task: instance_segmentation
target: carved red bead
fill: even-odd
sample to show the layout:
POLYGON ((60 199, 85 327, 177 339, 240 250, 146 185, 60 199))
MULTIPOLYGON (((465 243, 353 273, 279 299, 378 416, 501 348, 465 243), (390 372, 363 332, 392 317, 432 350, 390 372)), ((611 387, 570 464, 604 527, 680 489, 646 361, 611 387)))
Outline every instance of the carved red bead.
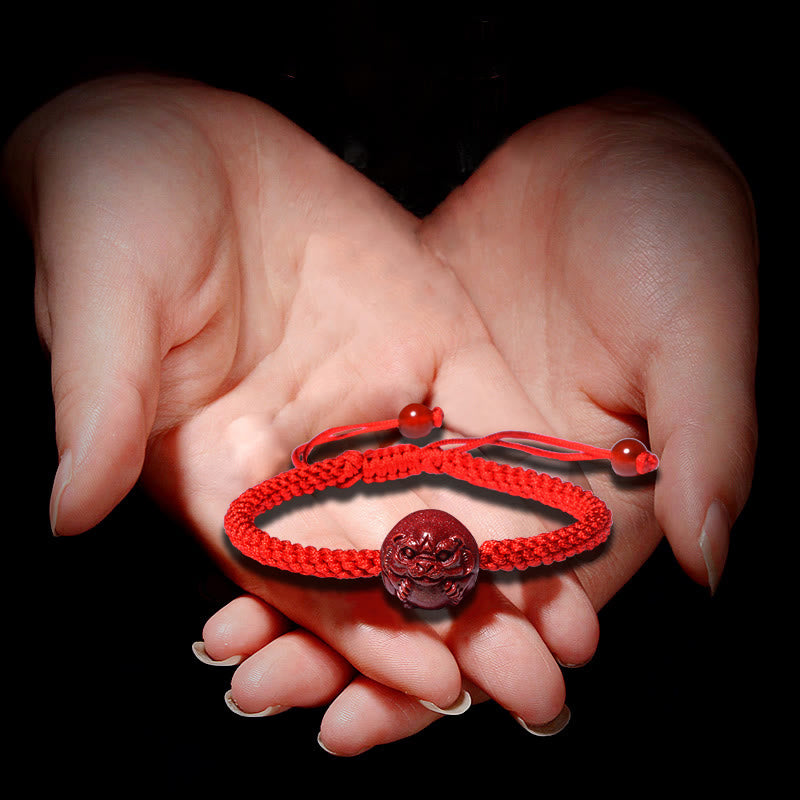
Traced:
POLYGON ((433 412, 426 406, 418 403, 414 403, 406 406, 402 409, 398 417, 398 428, 403 437, 415 439, 425 437, 434 429, 434 421, 433 412))
POLYGON ((467 528, 453 516, 443 511, 430 509, 415 512, 405 517, 389 532, 381 548, 382 579, 387 591, 396 596, 408 608, 438 609, 450 605, 457 605, 476 583, 479 569, 479 551, 477 543, 467 528))

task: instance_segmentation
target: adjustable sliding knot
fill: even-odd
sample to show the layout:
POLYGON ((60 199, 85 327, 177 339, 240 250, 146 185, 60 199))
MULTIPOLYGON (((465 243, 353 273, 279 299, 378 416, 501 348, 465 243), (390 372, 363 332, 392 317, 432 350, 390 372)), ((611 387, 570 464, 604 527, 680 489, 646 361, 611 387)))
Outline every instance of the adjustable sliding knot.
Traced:
POLYGON ((341 467, 340 480, 335 485, 341 488, 347 488, 355 484, 362 478, 364 462, 364 456, 361 452, 353 450, 348 450, 341 454, 341 467))
POLYGON ((361 452, 354 450, 311 464, 308 457, 315 446, 370 432, 396 428, 407 438, 422 438, 444 423, 442 410, 412 403, 401 411, 397 419, 329 429, 292 451, 293 468, 245 491, 231 505, 225 517, 225 529, 233 544, 243 553, 265 565, 300 574, 343 579, 382 576, 385 587, 407 607, 435 608, 457 604, 474 584, 479 570, 520 570, 561 561, 601 545, 611 533, 612 516, 606 504, 589 491, 553 476, 471 455, 470 450, 490 445, 501 446, 560 461, 608 460, 618 476, 643 475, 658 468, 658 458, 636 439, 623 439, 609 450, 521 431, 506 431, 479 438, 445 439, 422 446, 406 443, 361 452), (443 474, 479 487, 538 502, 573 515, 575 522, 555 531, 507 540, 486 540, 479 547, 463 525, 445 512, 432 509, 414 513, 397 524, 385 539, 381 550, 319 549, 273 538, 254 524, 255 517, 295 497, 331 488, 347 488, 359 482, 378 483, 407 478, 424 473, 443 474), (547 444, 569 452, 538 448, 525 442, 547 444))

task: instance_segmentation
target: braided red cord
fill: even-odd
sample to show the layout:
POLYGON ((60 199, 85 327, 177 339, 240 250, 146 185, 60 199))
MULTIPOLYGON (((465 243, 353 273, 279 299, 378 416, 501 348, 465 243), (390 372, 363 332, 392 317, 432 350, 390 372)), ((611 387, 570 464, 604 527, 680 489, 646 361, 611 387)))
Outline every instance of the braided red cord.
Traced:
POLYGON ((557 530, 528 537, 484 542, 480 547, 480 568, 488 570, 521 569, 556 562, 596 547, 608 538, 612 521, 611 514, 605 503, 590 492, 552 476, 472 456, 462 448, 446 450, 441 447, 451 441, 421 447, 404 444, 364 452, 350 451, 314 464, 307 464, 308 448, 303 451, 303 461, 296 467, 247 490, 231 504, 225 518, 225 529, 233 544, 246 555, 263 564, 301 574, 321 577, 354 578, 377 576, 381 571, 379 550, 334 550, 301 545, 272 537, 253 523, 257 516, 295 497, 335 487, 346 488, 360 481, 371 483, 402 479, 423 473, 446 474, 474 485, 540 502, 576 517, 576 522, 557 530))

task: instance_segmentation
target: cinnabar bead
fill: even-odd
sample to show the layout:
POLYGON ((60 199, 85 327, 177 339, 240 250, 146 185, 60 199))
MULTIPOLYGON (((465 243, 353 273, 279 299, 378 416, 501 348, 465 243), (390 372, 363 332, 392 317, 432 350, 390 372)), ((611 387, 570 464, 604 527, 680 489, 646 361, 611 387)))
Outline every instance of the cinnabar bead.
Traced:
POLYGON ((659 460, 649 451, 643 443, 635 439, 624 439, 617 442, 611 450, 610 462, 613 470, 617 475, 626 477, 644 474, 656 468, 659 460), (645 458, 639 458, 644 454, 645 458))
POLYGON ((398 417, 398 428, 400 432, 404 437, 413 439, 425 437, 433 430, 434 426, 433 412, 423 404, 414 403, 408 405, 402 409, 398 417))
POLYGON ((380 553, 383 583, 388 592, 397 597, 406 608, 436 609, 457 605, 474 586, 478 578, 480 555, 478 545, 469 530, 456 518, 442 510, 426 509, 411 513, 396 524, 384 540, 380 553))

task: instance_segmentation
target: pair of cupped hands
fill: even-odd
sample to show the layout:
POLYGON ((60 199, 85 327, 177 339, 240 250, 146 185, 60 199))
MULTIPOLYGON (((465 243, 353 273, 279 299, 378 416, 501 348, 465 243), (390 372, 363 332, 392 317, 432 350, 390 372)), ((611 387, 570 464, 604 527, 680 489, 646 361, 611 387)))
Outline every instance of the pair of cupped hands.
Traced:
MULTIPOLYGON (((568 719, 562 669, 590 661, 600 635, 596 611, 633 575, 665 534, 679 563, 693 580, 716 589, 725 562, 731 525, 748 497, 755 448, 756 230, 748 187, 733 162, 701 124, 659 99, 619 94, 550 114, 513 134, 428 217, 420 219, 277 112, 252 98, 181 80, 137 74, 94 81, 61 94, 24 121, 6 146, 3 163, 5 186, 30 228, 36 255, 35 309, 38 329, 51 354, 59 461, 49 510, 55 533, 69 537, 103 520, 140 478, 166 509, 180 517, 245 593, 208 620, 199 653, 211 662, 237 663, 228 703, 239 713, 270 715, 293 707, 326 705, 318 742, 333 754, 352 755, 413 734, 440 717, 491 697, 532 733, 553 733, 568 719), (227 507, 243 490, 288 468, 290 450, 326 428, 392 418, 411 401, 442 407, 448 435, 478 436, 501 430, 528 430, 607 448, 628 435, 644 439, 662 460, 656 480, 615 478, 609 469, 572 469, 566 476, 602 496, 615 517, 611 539, 598 554, 553 568, 483 575, 469 601, 453 613, 411 614, 373 582, 300 579, 263 568, 232 550, 221 525, 227 507)), ((558 526, 544 514, 433 480, 393 483, 389 492, 324 493, 275 517, 270 534, 316 547, 377 548, 393 525, 410 511, 432 506, 455 514, 478 539, 523 537, 558 526)))

